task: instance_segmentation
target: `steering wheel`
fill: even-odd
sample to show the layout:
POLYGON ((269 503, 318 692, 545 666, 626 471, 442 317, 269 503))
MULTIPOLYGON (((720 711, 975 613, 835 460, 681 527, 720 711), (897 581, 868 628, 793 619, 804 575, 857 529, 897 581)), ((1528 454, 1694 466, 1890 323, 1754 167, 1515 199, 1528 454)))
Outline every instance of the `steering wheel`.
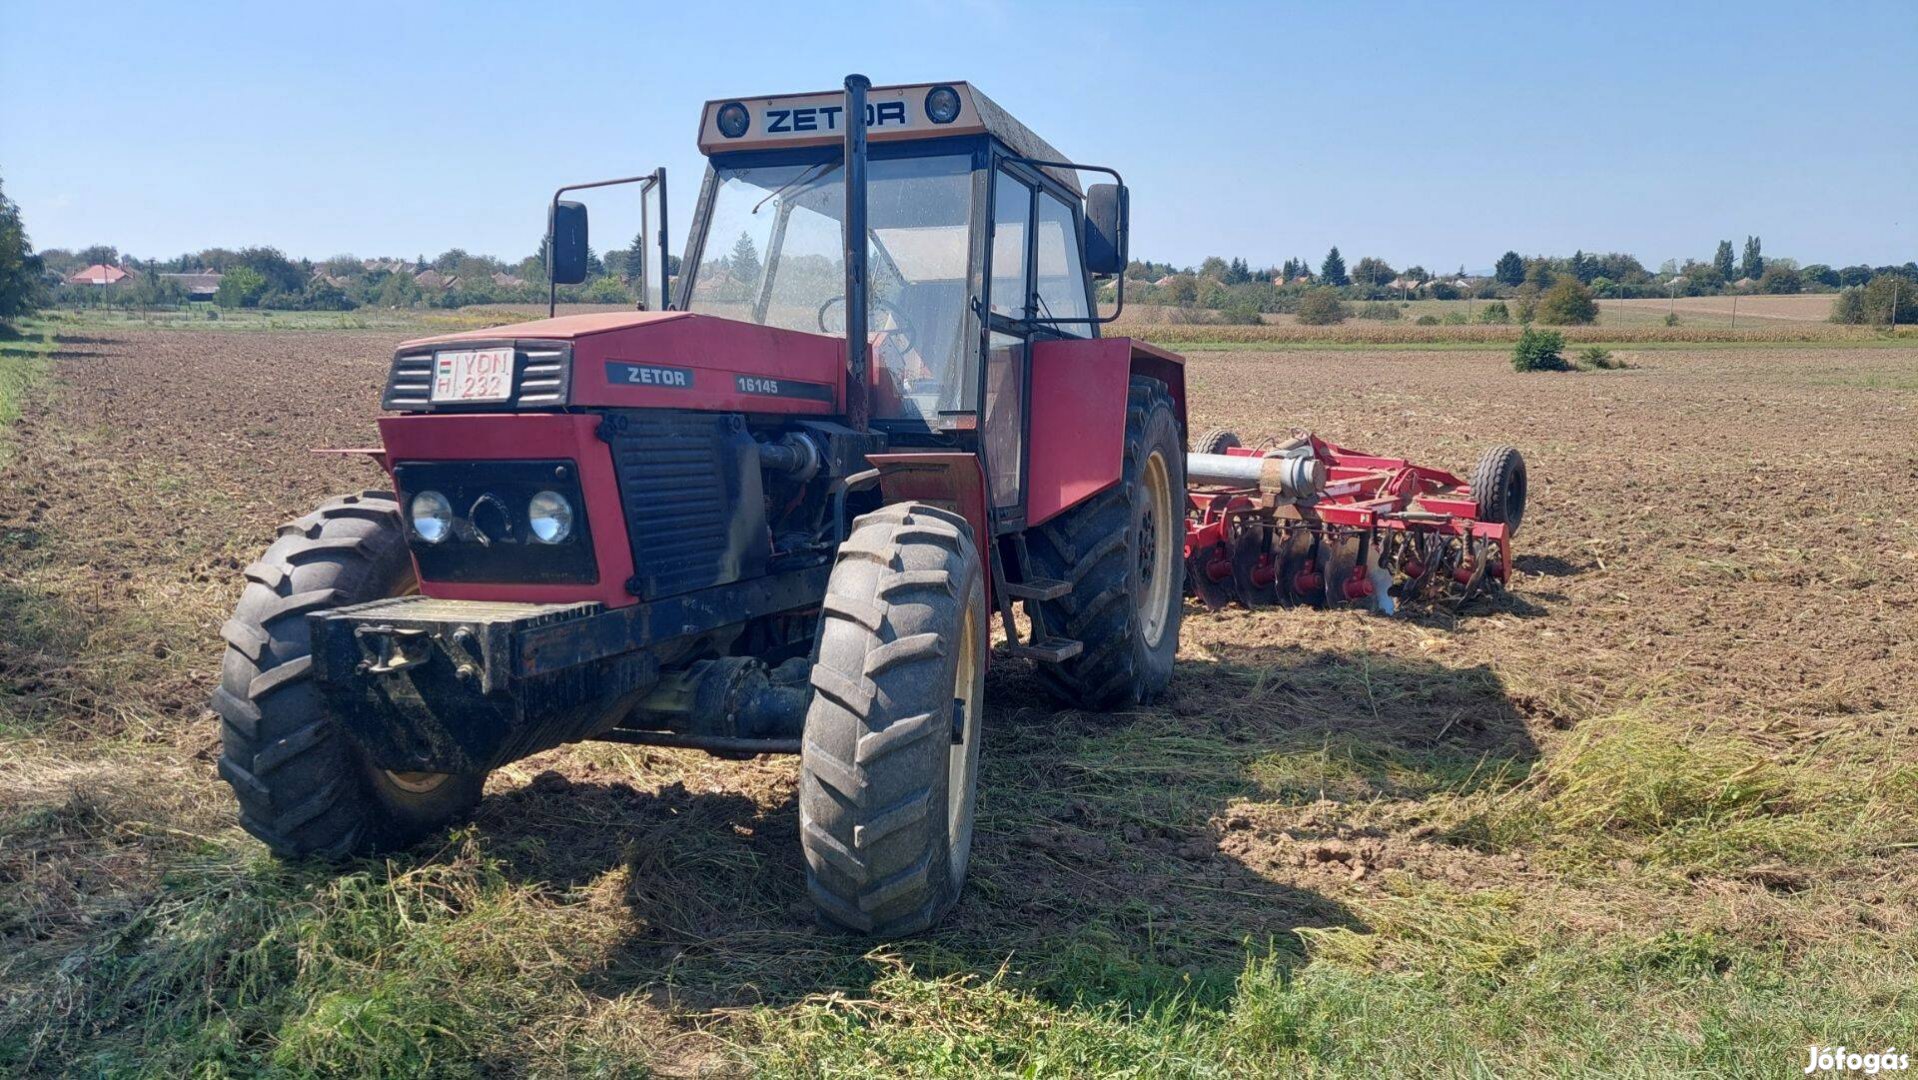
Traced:
MULTIPOLYGON (((913 350, 916 343, 916 336, 903 313, 898 307, 883 299, 869 298, 868 302, 872 308, 889 315, 894 325, 892 329, 879 332, 897 336, 899 348, 908 351, 913 350)), ((836 335, 844 332, 843 322, 837 331, 827 326, 827 313, 836 305, 844 306, 845 300, 844 294, 827 299, 817 310, 816 320, 821 332, 836 335)))

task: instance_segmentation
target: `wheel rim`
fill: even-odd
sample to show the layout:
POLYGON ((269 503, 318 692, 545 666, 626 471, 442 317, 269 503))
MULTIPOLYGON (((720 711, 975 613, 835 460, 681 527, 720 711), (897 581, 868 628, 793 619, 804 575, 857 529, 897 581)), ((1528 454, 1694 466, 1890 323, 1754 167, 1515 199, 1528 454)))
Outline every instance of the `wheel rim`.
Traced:
POLYGON ((951 880, 955 883, 963 879, 969 858, 970 828, 976 795, 973 773, 977 763, 979 742, 978 657, 979 615, 974 606, 968 603, 960 638, 952 697, 959 714, 953 721, 961 740, 950 745, 948 759, 948 823, 949 865, 951 880))
POLYGON ((1173 583, 1174 542, 1178 529, 1172 514, 1169 470, 1162 453, 1155 451, 1147 459, 1143 480, 1147 498, 1140 523, 1139 566, 1140 579, 1138 615, 1147 647, 1155 648, 1160 644, 1167 626, 1173 583))
POLYGON ((412 794, 426 794, 436 790, 452 778, 451 774, 411 771, 382 770, 385 776, 395 787, 412 794))

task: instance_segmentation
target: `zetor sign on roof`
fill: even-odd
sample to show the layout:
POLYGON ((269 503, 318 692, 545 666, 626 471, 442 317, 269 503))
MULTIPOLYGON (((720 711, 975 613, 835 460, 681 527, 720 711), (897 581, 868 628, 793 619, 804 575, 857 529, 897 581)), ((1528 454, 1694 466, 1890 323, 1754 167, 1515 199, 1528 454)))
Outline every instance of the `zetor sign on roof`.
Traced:
MULTIPOLYGON (((832 92, 710 101, 704 107, 699 145, 703 154, 784 146, 806 146, 837 142, 844 138, 844 93, 832 92)), ((973 89, 962 82, 871 88, 867 95, 868 139, 875 141, 982 133, 988 128, 973 89)))

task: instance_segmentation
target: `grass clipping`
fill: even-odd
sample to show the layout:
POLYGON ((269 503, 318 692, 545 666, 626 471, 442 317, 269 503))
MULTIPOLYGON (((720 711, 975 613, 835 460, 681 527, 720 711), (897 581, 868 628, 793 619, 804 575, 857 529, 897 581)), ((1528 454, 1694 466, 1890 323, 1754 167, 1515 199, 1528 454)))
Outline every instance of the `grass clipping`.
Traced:
POLYGON ((1918 842, 1918 766, 1903 763, 1837 762, 1827 757, 1781 761, 1744 738, 1709 730, 1682 731, 1642 713, 1630 712, 1585 724, 1522 785, 1500 794, 1459 800, 1464 812, 1448 833, 1454 841, 1497 852, 1524 849, 1565 871, 1617 871, 1631 864, 1688 878, 1722 877, 1796 888, 1812 876, 1861 871, 1866 859, 1918 842))

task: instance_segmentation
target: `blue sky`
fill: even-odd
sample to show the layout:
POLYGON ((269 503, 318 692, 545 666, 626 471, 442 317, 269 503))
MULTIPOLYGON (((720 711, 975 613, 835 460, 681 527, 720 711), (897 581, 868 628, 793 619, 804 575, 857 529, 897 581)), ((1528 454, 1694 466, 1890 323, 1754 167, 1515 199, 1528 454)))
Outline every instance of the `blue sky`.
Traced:
MULTIPOLYGON (((1766 253, 1837 264, 1918 259, 1918 3, 1234 5, 1037 4, 920 0, 865 5, 361 3, 0 3, 0 172, 38 247, 111 243, 146 258, 219 245, 273 244, 294 255, 435 253, 452 246, 518 258, 537 243, 550 190, 562 182, 669 167, 682 235, 703 165, 693 145, 700 105, 706 98, 830 88, 855 69, 882 83, 968 78, 1075 159, 1120 167, 1133 187, 1134 255, 1191 263, 1212 252, 1266 264, 1339 246, 1349 259, 1374 253, 1397 265, 1486 268, 1501 251, 1627 250, 1648 262, 1710 254, 1717 240, 1761 234, 1766 253)), ((622 245, 636 228, 637 210, 613 196, 592 201, 596 246, 622 245)))

